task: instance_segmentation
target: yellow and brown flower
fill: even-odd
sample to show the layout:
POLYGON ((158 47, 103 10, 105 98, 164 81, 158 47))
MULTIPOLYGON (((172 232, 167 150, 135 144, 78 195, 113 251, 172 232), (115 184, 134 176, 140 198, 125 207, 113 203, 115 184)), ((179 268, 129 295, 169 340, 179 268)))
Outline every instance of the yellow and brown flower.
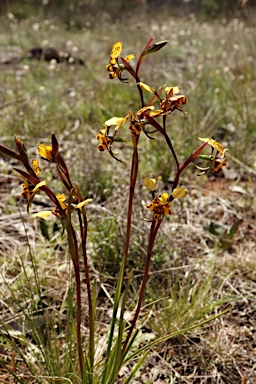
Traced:
MULTIPOLYGON (((122 42, 119 41, 114 44, 111 51, 109 63, 106 67, 107 71, 109 72, 108 77, 111 79, 115 78, 117 75, 121 81, 122 80, 121 75, 124 68, 123 64, 119 63, 118 59, 122 51, 122 42)), ((133 53, 124 58, 128 63, 131 59, 135 58, 134 57, 133 53)))
POLYGON ((212 154, 208 156, 204 155, 198 157, 200 157, 206 159, 210 162, 210 164, 207 168, 203 168, 197 167, 199 169, 203 171, 202 174, 207 172, 209 169, 213 169, 214 172, 217 173, 221 172, 223 167, 226 166, 226 162, 225 153, 228 149, 224 149, 222 145, 216 141, 211 138, 197 138, 201 141, 205 142, 211 146, 212 148, 212 154))

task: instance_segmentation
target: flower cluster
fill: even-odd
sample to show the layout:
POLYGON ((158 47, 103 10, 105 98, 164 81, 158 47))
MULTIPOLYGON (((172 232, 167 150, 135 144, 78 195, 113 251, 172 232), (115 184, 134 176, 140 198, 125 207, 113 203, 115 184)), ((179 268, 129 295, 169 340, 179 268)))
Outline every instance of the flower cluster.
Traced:
POLYGON ((226 166, 226 162, 225 153, 228 149, 223 149, 222 145, 216 141, 211 138, 199 138, 199 140, 208 144, 212 147, 212 154, 210 155, 200 155, 199 158, 206 159, 209 163, 209 165, 205 168, 204 168, 197 166, 198 169, 202 171, 201 175, 202 174, 206 173, 209 169, 213 169, 214 172, 217 173, 221 172, 223 167, 226 166))
POLYGON ((149 87, 146 83, 139 82, 138 85, 141 89, 154 94, 154 95, 151 99, 146 105, 143 112, 147 112, 149 116, 154 117, 163 116, 172 113, 176 109, 182 111, 182 105, 186 103, 186 96, 178 94, 180 93, 178 86, 172 87, 167 87, 163 86, 158 90, 154 90, 156 89, 149 87), (154 104, 159 101, 160 109, 155 109, 154 104), (165 89, 165 96, 162 100, 161 95, 165 89))
POLYGON ((98 151, 104 151, 107 149, 111 156, 118 160, 112 150, 112 145, 116 135, 120 127, 125 124, 130 117, 130 122, 129 127, 132 136, 136 137, 140 135, 141 129, 143 129, 145 121, 144 120, 136 119, 135 113, 131 112, 124 117, 113 117, 105 122, 104 127, 99 133, 96 137, 100 142, 98 146, 98 151), (114 126, 114 133, 111 134, 110 130, 114 126))
MULTIPOLYGON (((149 210, 153 212, 153 221, 158 221, 164 218, 164 216, 173 214, 174 213, 171 208, 171 203, 174 199, 178 198, 182 198, 186 196, 187 192, 186 189, 182 188, 175 188, 171 194, 170 196, 166 192, 154 198, 152 202, 146 206, 149 210)), ((144 181, 144 186, 146 186, 154 195, 156 188, 156 183, 157 185, 156 179, 152 178, 145 178, 144 181)))
POLYGON ((173 155, 177 168, 177 173, 174 180, 173 191, 171 195, 164 193, 156 197, 153 195, 156 188, 154 179, 146 179, 145 184, 152 192, 153 196, 153 201, 146 207, 154 213, 153 218, 154 221, 159 221, 165 216, 173 213, 170 204, 173 199, 186 196, 186 191, 178 186, 180 176, 184 169, 197 158, 200 158, 208 161, 208 166, 204 168, 197 167, 205 174, 211 167, 215 172, 219 173, 226 164, 225 153, 226 149, 223 149, 222 145, 211 138, 198 138, 204 142, 180 165, 169 136, 166 129, 166 117, 176 110, 183 111, 182 108, 186 101, 186 96, 180 93, 178 86, 168 86, 164 85, 156 89, 141 81, 139 77, 139 70, 142 63, 146 56, 157 51, 166 45, 169 41, 163 41, 153 44, 153 38, 151 38, 142 51, 137 62, 136 67, 133 68, 129 62, 135 55, 130 55, 125 58, 121 56, 123 46, 122 42, 118 42, 113 45, 110 57, 109 63, 106 67, 109 73, 109 78, 113 79, 117 76, 121 80, 128 80, 120 78, 123 70, 127 71, 135 81, 140 95, 141 103, 141 108, 135 113, 131 111, 125 117, 113 117, 106 121, 104 126, 96 137, 99 141, 98 150, 103 151, 107 150, 111 156, 118 160, 112 150, 112 146, 120 127, 130 120, 129 128, 131 132, 133 145, 137 146, 137 140, 142 130, 148 138, 153 138, 148 135, 157 131, 163 135, 173 155), (209 155, 204 155, 200 153, 206 145, 210 145, 213 152, 209 155), (146 103, 144 93, 152 95, 146 103), (153 127, 154 131, 146 129, 149 126, 153 127), (162 117, 162 125, 158 122, 160 117, 162 117))
POLYGON ((128 119, 130 116, 130 123, 129 127, 133 139, 139 136, 142 129, 147 136, 150 133, 145 130, 146 125, 151 125, 162 133, 162 129, 160 126, 154 119, 161 116, 164 117, 176 110, 182 111, 182 105, 186 104, 186 97, 179 94, 179 89, 177 86, 173 87, 169 87, 163 86, 157 90, 140 81, 138 73, 141 64, 147 55, 156 52, 168 43, 165 41, 153 44, 153 37, 144 48, 139 58, 135 69, 130 65, 129 61, 135 57, 131 54, 124 58, 120 55, 123 47, 122 42, 116 42, 113 46, 110 55, 109 64, 105 67, 109 73, 109 78, 112 79, 117 76, 121 81, 126 81, 121 76, 124 70, 128 71, 135 80, 138 89, 140 93, 142 104, 141 108, 135 113, 132 111, 123 117, 113 117, 105 122, 104 126, 96 137, 99 141, 98 150, 102 152, 107 149, 111 156, 118 160, 112 150, 112 145, 118 130, 128 119), (152 98, 146 103, 144 101, 143 91, 153 94, 152 98), (115 126, 113 134, 111 134, 110 130, 112 126, 115 126))
MULTIPOLYGON (((123 70, 125 69, 123 65, 124 64, 120 64, 118 59, 122 51, 122 42, 116 42, 113 46, 111 51, 109 63, 106 67, 107 71, 109 72, 108 76, 111 80, 117 76, 121 81, 125 81, 127 79, 122 79, 121 75, 123 70)), ((135 57, 133 54, 130 54, 124 59, 128 62, 135 57)))
POLYGON ((153 219, 155 221, 157 221, 163 218, 164 216, 173 214, 173 211, 171 210, 170 203, 169 195, 166 193, 164 193, 159 196, 154 198, 152 202, 148 205, 146 206, 149 210, 154 212, 153 219))

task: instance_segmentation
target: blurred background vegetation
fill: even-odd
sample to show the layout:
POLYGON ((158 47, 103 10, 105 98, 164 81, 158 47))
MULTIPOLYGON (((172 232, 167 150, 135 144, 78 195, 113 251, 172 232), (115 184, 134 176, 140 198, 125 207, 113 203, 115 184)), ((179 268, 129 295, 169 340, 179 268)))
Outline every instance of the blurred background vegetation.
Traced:
POLYGON ((181 1, 173 0, 111 0, 107 1, 103 0, 40 0, 7 0, 0 3, 0 13, 4 14, 10 11, 14 14, 16 18, 26 18, 32 14, 36 14, 45 18, 56 16, 60 17, 64 22, 72 19, 78 24, 83 23, 85 18, 94 20, 96 24, 103 17, 109 17, 114 20, 131 16, 138 11, 143 13, 146 12, 153 15, 158 12, 164 11, 167 16, 185 15, 192 12, 197 14, 203 19, 219 17, 220 16, 229 18, 240 15, 245 15, 251 12, 252 9, 256 9, 256 2, 253 0, 185 0, 181 1))

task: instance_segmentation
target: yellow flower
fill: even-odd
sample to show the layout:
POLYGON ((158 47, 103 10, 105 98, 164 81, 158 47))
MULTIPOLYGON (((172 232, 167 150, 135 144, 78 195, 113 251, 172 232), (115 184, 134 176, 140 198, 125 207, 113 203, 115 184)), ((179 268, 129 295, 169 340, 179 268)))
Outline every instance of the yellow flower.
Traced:
MULTIPOLYGON (((58 217, 61 218, 62 216, 59 208, 56 206, 53 211, 41 211, 33 215, 34 218, 38 217, 43 219, 48 217, 52 214, 53 214, 58 217)), ((63 211, 67 211, 68 207, 66 203, 65 202, 66 198, 65 194, 57 194, 56 197, 63 211)), ((42 182, 38 184, 35 189, 38 188, 39 184, 44 185, 45 185, 45 182, 42 182)))
POLYGON ((183 95, 178 95, 179 93, 179 88, 177 87, 166 87, 165 89, 166 93, 166 97, 164 99, 161 103, 161 107, 163 111, 163 112, 167 113, 166 112, 170 113, 176 109, 181 110, 181 106, 184 104, 186 104, 186 97, 183 95))
POLYGON ((154 94, 154 95, 144 108, 137 112, 138 116, 144 112, 147 112, 148 116, 155 117, 172 113, 176 109, 181 110, 183 104, 186 104, 186 97, 183 95, 179 95, 179 90, 178 86, 172 87, 168 87, 162 86, 160 89, 156 90, 150 87, 146 84, 140 82, 139 84, 140 88, 146 91, 154 94), (160 102, 160 109, 156 110, 154 106, 153 106, 157 101, 160 102), (166 94, 164 99, 161 99, 161 94, 165 89, 166 94))
POLYGON ((46 144, 42 144, 38 145, 38 152, 41 157, 46 160, 50 162, 52 162, 54 161, 53 154, 53 150, 52 145, 46 144))
POLYGON ((216 149, 218 153, 220 153, 223 159, 225 157, 225 153, 227 150, 228 149, 223 149, 222 145, 216 141, 211 138, 197 138, 201 141, 206 142, 211 146, 212 146, 212 148, 216 149))
MULTIPOLYGON (((30 199, 32 193, 36 192, 40 189, 38 187, 37 191, 35 187, 33 190, 33 185, 29 184, 28 180, 24 178, 24 183, 23 181, 22 188, 21 197, 24 199, 30 199)), ((36 176, 39 176, 41 170, 39 166, 39 162, 37 159, 33 159, 32 162, 32 168, 35 173, 36 176)), ((38 186, 40 183, 37 184, 37 185, 38 186)))
MULTIPOLYGON (((57 198, 62 210, 65 211, 69 210, 68 209, 68 205, 65 202, 66 198, 65 194, 57 194, 56 197, 57 198)), ((60 210, 57 206, 56 206, 52 212, 54 215, 60 218, 62 217, 60 210)))
MULTIPOLYGON (((123 64, 119 64, 118 59, 122 51, 122 42, 116 42, 113 46, 111 51, 109 63, 106 67, 106 68, 109 73, 108 77, 111 79, 115 78, 117 75, 120 80, 122 80, 121 75, 124 68, 123 64)), ((128 62, 135 57, 133 54, 130 54, 124 59, 128 62)))
POLYGON ((98 146, 98 150, 100 151, 104 151, 111 142, 111 139, 107 137, 108 129, 108 128, 105 124, 105 129, 104 127, 96 137, 100 142, 100 144, 98 146))
POLYGON ((171 210, 169 197, 167 193, 163 193, 163 194, 155 198, 154 199, 151 204, 147 205, 147 207, 149 210, 154 212, 153 219, 155 221, 159 221, 157 220, 163 219, 164 216, 168 215, 173 214, 173 211, 171 210))
POLYGON ((213 171, 217 173, 221 172, 223 167, 226 166, 226 162, 225 153, 228 149, 224 149, 222 145, 216 141, 211 138, 197 138, 201 141, 205 142, 211 146, 212 148, 212 155, 207 156, 205 155, 198 156, 201 158, 207 159, 210 163, 210 165, 206 168, 201 168, 197 166, 197 168, 203 171, 201 174, 206 173, 209 169, 213 168, 213 171))
MULTIPOLYGON (((170 199, 168 194, 164 193, 159 196, 154 198, 151 204, 150 204, 146 206, 149 210, 154 212, 153 219, 155 221, 159 221, 157 220, 163 219, 164 216, 169 215, 174 213, 171 209, 171 202, 173 199, 185 197, 187 193, 186 189, 182 188, 175 188, 172 193, 170 199)), ((153 192, 156 188, 156 180, 147 178, 145 179, 144 180, 144 185, 150 189, 153 192)))
MULTIPOLYGON (((55 207, 53 211, 42 211, 34 214, 33 217, 36 218, 36 217, 43 218, 43 219, 48 217, 52 214, 60 218, 62 217, 60 211, 58 207, 55 207)), ((57 194, 56 197, 58 200, 63 211, 67 211, 68 207, 66 203, 65 204, 66 196, 65 194, 57 194)), ((92 199, 87 199, 75 205, 72 204, 72 209, 80 209, 85 205, 92 201, 92 199)))
POLYGON ((110 153, 112 156, 111 147, 111 146, 118 130, 123 124, 125 124, 128 119, 130 114, 126 115, 128 116, 122 117, 113 117, 105 122, 104 127, 96 137, 96 139, 100 141, 100 145, 99 143, 98 148, 99 151, 104 151, 106 148, 110 153), (113 135, 110 135, 110 130, 111 126, 115 126, 114 132, 113 135))
POLYGON ((117 42, 113 45, 112 50, 110 56, 110 64, 116 64, 117 60, 117 59, 120 55, 122 51, 122 46, 123 46, 122 42, 117 42))
POLYGON ((213 169, 215 173, 217 173, 221 172, 223 167, 226 166, 226 162, 227 161, 223 160, 216 158, 213 162, 213 169))

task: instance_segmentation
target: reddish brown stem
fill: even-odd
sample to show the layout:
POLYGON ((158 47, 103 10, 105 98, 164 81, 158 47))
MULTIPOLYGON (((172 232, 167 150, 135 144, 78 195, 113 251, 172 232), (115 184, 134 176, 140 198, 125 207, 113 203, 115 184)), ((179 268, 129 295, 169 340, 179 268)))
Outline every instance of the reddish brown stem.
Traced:
MULTIPOLYGON (((128 211, 127 218, 126 237, 124 253, 124 264, 126 267, 130 240, 131 226, 132 210, 134 194, 137 177, 138 171, 138 146, 139 136, 135 137, 133 141, 134 147, 131 170, 130 179, 130 191, 129 196, 128 211)), ((125 266, 123 270, 124 272, 125 270, 125 266)))
POLYGON ((157 222, 157 224, 154 220, 151 225, 150 235, 147 254, 146 262, 142 284, 140 290, 139 297, 135 313, 132 322, 122 349, 121 355, 123 356, 125 352, 127 346, 133 332, 135 328, 136 324, 141 308, 144 295, 149 273, 151 258, 154 244, 156 236, 162 222, 162 219, 157 222))
POLYGON ((78 211, 81 238, 82 246, 82 253, 83 257, 84 269, 86 281, 87 293, 88 303, 89 325, 89 354, 90 364, 91 368, 93 368, 94 356, 94 317, 92 301, 92 297, 89 272, 88 263, 88 261, 86 248, 87 232, 87 219, 86 214, 84 208, 83 209, 83 222, 82 224, 82 219, 80 211, 78 211))
POLYGON ((72 237, 68 236, 69 240, 73 242, 73 244, 69 244, 69 247, 71 251, 70 254, 73 255, 72 260, 74 268, 76 284, 76 289, 77 311, 76 321, 77 329, 77 346, 79 362, 80 372, 81 370, 81 378, 83 383, 84 374, 83 359, 82 343, 81 328, 81 314, 82 310, 81 295, 81 283, 80 279, 79 260, 79 255, 78 251, 76 234, 72 225, 70 225, 71 233, 72 237), (73 248, 74 252, 71 250, 73 248))

